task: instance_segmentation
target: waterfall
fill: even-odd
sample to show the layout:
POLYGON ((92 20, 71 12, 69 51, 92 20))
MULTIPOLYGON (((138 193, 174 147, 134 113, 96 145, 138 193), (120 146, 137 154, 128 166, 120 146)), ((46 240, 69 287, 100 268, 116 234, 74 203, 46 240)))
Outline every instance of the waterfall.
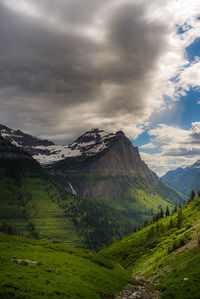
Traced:
POLYGON ((76 191, 73 187, 69 181, 68 183, 73 195, 77 196, 77 192, 76 191))

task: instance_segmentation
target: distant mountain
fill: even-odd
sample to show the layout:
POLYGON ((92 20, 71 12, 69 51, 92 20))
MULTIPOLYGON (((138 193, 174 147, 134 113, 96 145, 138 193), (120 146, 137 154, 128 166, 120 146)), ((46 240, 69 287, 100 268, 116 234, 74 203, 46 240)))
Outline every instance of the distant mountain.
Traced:
POLYGON ((193 164, 185 168, 178 168, 175 170, 170 171, 165 174, 162 178, 164 180, 169 184, 181 192, 185 194, 189 195, 191 189, 193 188, 197 191, 200 190, 200 159, 193 164))
POLYGON ((40 146, 51 146, 55 144, 52 141, 44 140, 43 140, 36 137, 25 133, 19 130, 14 130, 9 128, 5 126, 0 124, 0 132, 3 138, 9 141, 13 144, 17 146, 22 146, 20 147, 28 148, 40 146))

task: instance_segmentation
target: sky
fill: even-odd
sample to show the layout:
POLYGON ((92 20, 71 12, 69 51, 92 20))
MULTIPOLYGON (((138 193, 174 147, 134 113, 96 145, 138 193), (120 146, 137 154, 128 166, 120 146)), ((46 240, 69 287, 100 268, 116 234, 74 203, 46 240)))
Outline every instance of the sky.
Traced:
POLYGON ((98 128, 110 131, 123 130, 136 147, 138 146, 142 157, 152 170, 161 175, 167 171, 179 167, 186 167, 200 158, 200 0, 109 0, 105 1, 89 0, 0 0, 0 123, 14 129, 18 128, 33 135, 51 140, 59 144, 67 144, 90 128, 98 128))

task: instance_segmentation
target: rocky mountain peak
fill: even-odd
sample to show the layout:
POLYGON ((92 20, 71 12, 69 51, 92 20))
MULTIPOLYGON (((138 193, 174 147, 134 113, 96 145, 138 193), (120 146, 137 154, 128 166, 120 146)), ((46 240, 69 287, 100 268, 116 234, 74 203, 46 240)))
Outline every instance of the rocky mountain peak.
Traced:
POLYGON ((42 146, 47 146, 54 145, 54 143, 52 141, 44 140, 41 139, 36 137, 29 134, 27 134, 19 130, 14 130, 9 128, 5 126, 0 124, 0 130, 2 137, 9 141, 13 144, 17 146, 25 147, 42 146))

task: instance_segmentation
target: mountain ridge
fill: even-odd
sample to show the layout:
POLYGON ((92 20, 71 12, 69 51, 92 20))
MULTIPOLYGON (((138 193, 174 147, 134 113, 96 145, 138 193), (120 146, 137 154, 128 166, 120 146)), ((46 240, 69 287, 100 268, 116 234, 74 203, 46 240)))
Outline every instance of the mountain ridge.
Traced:
POLYGON ((180 167, 174 170, 172 170, 166 173, 162 178, 164 180, 172 186, 181 192, 185 194, 189 195, 191 189, 193 188, 197 193, 200 189, 200 160, 197 160, 196 162, 184 168, 180 168, 180 167))

